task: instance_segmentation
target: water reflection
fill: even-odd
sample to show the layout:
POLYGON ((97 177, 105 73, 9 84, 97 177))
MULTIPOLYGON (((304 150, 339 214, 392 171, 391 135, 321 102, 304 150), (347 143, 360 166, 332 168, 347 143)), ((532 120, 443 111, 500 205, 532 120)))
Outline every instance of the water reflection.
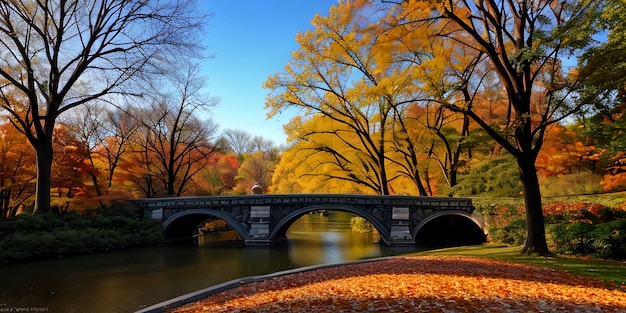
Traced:
POLYGON ((374 244, 378 239, 376 234, 364 234, 351 231, 349 221, 353 215, 341 212, 331 212, 326 216, 315 214, 305 215, 294 223, 287 232, 288 241, 271 248, 244 248, 241 241, 234 241, 238 235, 226 233, 200 238, 198 246, 170 246, 120 251, 24 264, 0 266, 0 310, 29 307, 48 308, 48 312, 131 312, 188 293, 237 278, 266 274, 298 267, 347 261, 416 251, 417 247, 405 247, 391 248, 374 244))
POLYGON ((311 214, 305 215, 295 222, 289 229, 287 233, 288 242, 290 246, 289 254, 292 262, 301 266, 305 266, 317 264, 329 264, 364 258, 380 256, 380 247, 374 243, 379 240, 378 233, 360 233, 351 231, 350 220, 354 215, 349 213, 332 211, 325 214, 311 214))

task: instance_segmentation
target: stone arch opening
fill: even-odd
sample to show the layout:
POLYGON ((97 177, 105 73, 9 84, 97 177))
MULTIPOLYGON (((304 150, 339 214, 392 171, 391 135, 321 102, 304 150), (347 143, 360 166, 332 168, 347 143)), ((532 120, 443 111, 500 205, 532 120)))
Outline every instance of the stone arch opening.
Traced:
POLYGON ((239 237, 244 241, 247 237, 247 231, 245 227, 240 224, 231 217, 218 211, 198 209, 200 210, 189 210, 176 213, 169 217, 162 225, 163 232, 166 240, 179 240, 192 238, 196 235, 198 235, 198 230, 206 220, 219 220, 223 221, 231 228, 235 230, 239 237))
POLYGON ((385 226, 377 219, 369 214, 348 205, 314 205, 310 206, 306 206, 293 211, 281 219, 277 224, 271 233, 270 238, 274 239, 286 238, 286 233, 293 223, 306 214, 325 210, 330 211, 336 211, 347 212, 364 219, 374 227, 380 236, 380 240, 387 244, 390 242, 385 226))
POLYGON ((414 230, 414 237, 417 243, 422 244, 447 245, 462 245, 481 244, 486 241, 486 236, 481 226, 480 222, 475 219, 471 216, 464 212, 440 212, 432 215, 421 221, 414 230))

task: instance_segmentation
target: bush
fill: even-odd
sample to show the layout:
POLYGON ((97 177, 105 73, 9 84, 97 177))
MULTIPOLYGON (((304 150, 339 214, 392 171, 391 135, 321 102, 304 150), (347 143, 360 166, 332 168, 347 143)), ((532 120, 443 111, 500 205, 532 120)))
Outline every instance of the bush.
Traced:
POLYGON ((130 218, 139 218, 139 211, 137 207, 133 204, 127 201, 116 200, 112 202, 107 206, 102 208, 102 215, 107 216, 120 216, 130 218))
MULTIPOLYGON (((602 204, 578 201, 573 202, 558 201, 545 204, 543 208, 546 225, 546 233, 552 252, 563 254, 618 259, 626 259, 626 204, 621 204, 612 208, 602 204)), ((477 209, 485 218, 489 227, 489 241, 496 243, 510 245, 520 245, 525 242, 526 230, 524 208, 513 203, 499 206, 483 203, 477 209)))
POLYGON ((501 244, 512 245, 520 245, 524 243, 526 238, 526 223, 524 219, 519 219, 509 223, 508 225, 502 227, 494 226, 489 227, 489 237, 492 242, 501 244))
POLYGON ((580 222, 576 222, 572 223, 562 223, 550 225, 548 229, 555 246, 555 253, 577 255, 591 255, 594 251, 592 244, 594 240, 592 232, 593 233, 595 226, 591 224, 580 222))
POLYGON ((85 217, 69 213, 65 216, 46 215, 36 216, 21 216, 17 218, 0 222, 4 237, 0 239, 0 263, 47 258, 69 255, 156 244, 164 239, 159 225, 151 221, 141 220, 118 216, 112 217, 85 217))
POLYGON ((606 259, 610 258, 615 259, 626 259, 626 219, 616 220, 597 225, 597 226, 594 232, 594 239, 593 246, 595 250, 592 256, 606 259))
POLYGON ((567 223, 561 223, 549 225, 548 230, 550 236, 556 253, 603 258, 622 259, 626 258, 626 219, 610 221, 598 224, 590 224, 581 222, 567 223))

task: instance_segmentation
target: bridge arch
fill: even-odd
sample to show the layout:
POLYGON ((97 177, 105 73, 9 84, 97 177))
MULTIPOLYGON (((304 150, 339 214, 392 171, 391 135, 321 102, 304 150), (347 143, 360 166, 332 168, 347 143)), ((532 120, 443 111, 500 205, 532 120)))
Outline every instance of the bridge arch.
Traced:
POLYGON ((246 228, 237 221, 231 216, 222 212, 209 209, 201 209, 188 210, 175 213, 165 220, 162 225, 162 230, 166 237, 183 238, 191 236, 196 228, 203 222, 209 218, 213 217, 223 220, 238 233, 239 236, 245 240, 248 236, 248 232, 246 228))
POLYGON ((297 219, 308 213, 323 210, 348 212, 363 218, 373 225, 378 232, 381 240, 387 244, 391 241, 385 227, 380 220, 376 218, 372 215, 364 211, 349 205, 333 204, 324 204, 322 205, 311 205, 302 207, 291 212, 282 218, 276 225, 276 226, 271 233, 270 238, 275 239, 285 236, 288 229, 297 219))
POLYGON ((483 230, 482 222, 467 212, 458 210, 448 210, 434 213, 426 217, 418 223, 412 233, 413 237, 418 241, 422 240, 424 233, 430 234, 429 238, 435 238, 440 243, 461 242, 482 243, 486 241, 486 236, 483 230), (445 225, 445 228, 441 227, 445 225), (432 234, 434 231, 435 235, 432 234))

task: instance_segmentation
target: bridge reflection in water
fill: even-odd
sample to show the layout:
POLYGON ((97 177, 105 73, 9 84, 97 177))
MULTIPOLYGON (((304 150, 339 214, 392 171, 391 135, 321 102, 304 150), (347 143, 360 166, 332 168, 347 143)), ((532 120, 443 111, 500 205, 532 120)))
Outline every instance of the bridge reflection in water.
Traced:
POLYGON ((346 194, 256 194, 258 195, 160 198, 140 199, 132 201, 141 209, 143 216, 161 223, 166 239, 188 238, 195 232, 199 225, 208 219, 219 219, 224 221, 237 232, 247 246, 263 246, 272 245, 286 239, 286 230, 300 217, 311 212, 326 210, 344 211, 360 216, 372 224, 379 234, 381 242, 389 246, 412 245, 418 243, 484 243, 485 235, 481 217, 475 213, 471 200, 467 198, 361 195, 346 194))

